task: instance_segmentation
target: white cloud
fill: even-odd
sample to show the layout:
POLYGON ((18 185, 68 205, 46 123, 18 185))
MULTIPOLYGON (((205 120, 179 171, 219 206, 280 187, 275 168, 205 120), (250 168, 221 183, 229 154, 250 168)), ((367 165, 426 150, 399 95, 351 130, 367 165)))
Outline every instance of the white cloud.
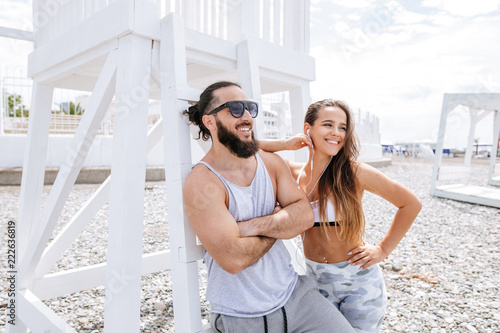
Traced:
POLYGON ((31 31, 33 29, 32 24, 32 8, 31 2, 27 2, 7 0, 0 2, 0 26, 11 28, 31 31))
POLYGON ((452 14, 456 15, 465 16, 474 16, 480 14, 484 14, 489 13, 498 9, 499 8, 499 4, 497 0, 484 0, 468 1, 446 0, 442 0, 442 4, 444 9, 452 14))
POLYGON ((350 14, 346 16, 348 17, 347 18, 352 21, 360 21, 361 19, 360 15, 358 14, 350 14))
POLYGON ((423 8, 424 7, 428 7, 437 8, 442 6, 442 0, 423 0, 421 4, 423 8))
POLYGON ((451 26, 456 23, 459 19, 446 13, 447 12, 440 12, 430 16, 428 20, 428 22, 434 25, 438 26, 442 26, 446 27, 447 26, 451 26))
POLYGON ((396 24, 406 24, 419 23, 426 20, 427 16, 426 15, 414 13, 406 10, 393 14, 393 19, 396 24))
POLYGON ((334 31, 338 33, 342 33, 348 31, 350 28, 348 24, 344 22, 341 21, 334 24, 334 31))
MULTIPOLYGON (((499 39, 500 20, 498 15, 479 16, 474 18, 454 17, 442 10, 430 12, 428 18, 424 18, 419 14, 408 16, 412 19, 401 19, 407 10, 401 7, 395 8, 394 21, 377 34, 372 34, 362 43, 357 44, 353 38, 353 30, 349 36, 345 33, 335 36, 338 42, 336 52, 332 54, 333 47, 327 45, 323 50, 312 48, 312 55, 316 57, 317 79, 311 85, 312 99, 327 98, 336 98, 346 100, 349 104, 358 106, 363 110, 372 112, 380 118, 382 138, 396 141, 436 138, 444 92, 500 92, 500 70, 498 66, 498 54, 500 54, 500 44, 491 42, 499 39), (338 46, 339 43, 355 48, 348 61, 338 46)), ((462 141, 453 139, 449 142, 456 142, 459 146, 462 141)))
POLYGON ((374 0, 329 0, 325 2, 329 2, 343 7, 354 8, 361 8, 370 7, 374 2, 374 0))

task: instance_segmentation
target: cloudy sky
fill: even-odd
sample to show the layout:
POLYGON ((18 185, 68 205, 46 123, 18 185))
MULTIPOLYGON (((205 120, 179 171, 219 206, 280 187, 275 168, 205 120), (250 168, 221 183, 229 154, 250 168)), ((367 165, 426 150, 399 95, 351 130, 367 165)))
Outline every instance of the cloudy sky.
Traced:
MULTIPOLYGON (((420 0, 311 0, 311 54, 316 60, 316 81, 311 84, 312 100, 327 98, 343 99, 353 107, 368 111, 379 117, 382 140, 395 142, 430 139, 436 139, 444 93, 467 93, 500 92, 500 0, 420 0)), ((0 76, 26 73, 26 55, 31 51, 31 43, 4 38, 0 38, 0 76)), ((0 25, 25 30, 31 30, 31 0, 0 0, 0 25)), ((468 118, 465 112, 458 110, 452 119, 454 136, 447 135, 448 146, 464 146, 468 135, 468 118)), ((492 117, 482 121, 475 136, 480 141, 491 142, 492 133, 492 117)))
MULTIPOLYGON (((347 101, 352 106, 373 113, 379 117, 382 139, 395 141, 436 139, 444 93, 467 93, 500 92, 500 0, 459 1, 455 0, 425 0, 421 1, 403 0, 311 0, 311 53, 316 59, 316 81, 312 85, 313 100, 330 97, 347 101)), ((467 113, 456 110, 452 128, 458 136, 448 138, 449 145, 465 146, 469 125, 467 113)), ((475 137, 491 144, 492 132, 492 116, 482 120, 475 137)))

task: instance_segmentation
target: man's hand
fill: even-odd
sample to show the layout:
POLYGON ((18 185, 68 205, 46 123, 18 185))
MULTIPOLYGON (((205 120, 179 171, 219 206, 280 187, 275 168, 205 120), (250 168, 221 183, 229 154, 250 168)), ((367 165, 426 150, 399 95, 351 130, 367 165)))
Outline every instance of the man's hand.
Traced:
POLYGON ((304 192, 293 179, 289 170, 284 161, 278 155, 262 152, 260 154, 272 179, 274 182, 273 186, 276 194, 276 199, 279 204, 279 208, 275 208, 272 214, 255 218, 238 223, 241 237, 256 236, 263 236, 280 239, 291 239, 313 226, 314 221, 314 216, 309 202, 304 192))

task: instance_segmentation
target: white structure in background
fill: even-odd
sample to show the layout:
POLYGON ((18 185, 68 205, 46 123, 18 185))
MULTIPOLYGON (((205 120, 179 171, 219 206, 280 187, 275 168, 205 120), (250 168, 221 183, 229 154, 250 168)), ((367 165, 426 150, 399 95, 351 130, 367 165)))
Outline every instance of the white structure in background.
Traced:
MULTIPOLYGON (((1 107, 0 119, 2 127, 0 134, 0 168, 22 167, 25 147, 26 147, 29 116, 28 116, 31 97, 32 80, 28 78, 16 77, 5 77, 1 82, 1 107), (19 100, 13 106, 8 104, 9 96, 20 96, 19 100), (10 111, 24 108, 28 111, 25 113, 10 111)), ((48 147, 49 146, 46 162, 46 167, 60 167, 66 157, 67 151, 60 147, 67 147, 73 136, 83 115, 75 115, 62 112, 54 112, 60 109, 59 104, 66 104, 72 102, 83 110, 87 109, 90 97, 87 92, 61 89, 55 89, 53 101, 65 101, 61 103, 53 102, 50 123, 48 147)), ((277 93, 263 94, 262 96, 260 117, 264 118, 263 138, 272 140, 291 136, 291 123, 289 95, 286 91, 277 93)), ((112 137, 114 125, 114 103, 113 101, 98 131, 97 139, 93 142, 83 165, 89 167, 110 166, 112 154, 112 137)), ((147 166, 164 166, 163 145, 160 141, 148 154, 147 166)), ((152 99, 149 104, 148 119, 148 127, 150 130, 161 117, 161 105, 160 101, 152 99)), ((203 156, 203 152, 197 150, 199 159, 203 156)))
POLYGON ((262 96, 262 105, 265 136, 264 137, 269 140, 284 139, 291 136, 291 120, 289 98, 289 94, 286 92, 281 92, 279 93, 275 93, 262 96))
MULTIPOLYGON (((33 2, 34 34, 0 27, 0 36, 33 40, 35 49, 29 57, 29 75, 33 80, 28 135, 23 170, 17 230, 17 273, 16 314, 16 326, 7 324, 7 332, 75 332, 73 328, 41 301, 105 284, 106 294, 104 332, 139 332, 140 325, 141 275, 171 269, 176 332, 202 332, 199 294, 198 263, 204 253, 182 210, 182 184, 193 163, 189 126, 180 113, 199 97, 200 89, 215 81, 223 79, 238 81, 251 99, 260 101, 262 94, 288 91, 290 98, 292 132, 301 130, 304 110, 310 103, 309 82, 315 78, 315 61, 309 54, 309 2, 305 0, 256 0, 240 1, 218 0, 97 0, 64 1, 40 0, 33 2), (112 144, 111 175, 54 238, 49 242, 67 198, 97 136, 113 97, 115 106, 112 144), (142 237, 145 177, 147 154, 163 137, 164 149, 170 250, 142 256, 142 237), (42 190, 48 150, 53 94, 56 87, 92 92, 85 112, 66 149, 67 153, 42 210, 42 190), (99 210, 108 201, 109 205, 107 262, 96 265, 47 273, 99 210), (161 101, 161 119, 148 132, 148 110, 151 100, 161 101)), ((263 118, 256 118, 256 130, 261 137, 264 129, 263 118)))
MULTIPOLYGON (((492 124, 493 136, 492 147, 498 147, 500 131, 500 117, 499 113, 500 101, 500 93, 483 93, 469 94, 464 93, 460 94, 444 94, 436 154, 431 182, 431 194, 435 196, 500 208, 500 189, 491 187, 472 186, 467 184, 470 173, 470 167, 473 151, 476 124, 482 119, 489 114, 494 113, 494 123, 492 124), (470 116, 470 127, 468 135, 468 143, 464 160, 464 166, 442 167, 442 160, 443 150, 448 114, 460 105, 468 108, 470 116), (448 182, 443 184, 438 184, 438 180, 448 182)), ((490 153, 490 165, 488 177, 488 183, 491 185, 500 186, 500 167, 496 167, 496 152, 490 153)))
MULTIPOLYGON (((16 77, 4 77, 1 82, 1 108, 0 119, 1 123, 0 140, 0 168, 13 168, 22 166, 27 143, 28 115, 19 112, 9 115, 9 109, 17 110, 31 105, 31 96, 32 80, 28 78, 16 77), (21 97, 19 103, 9 107, 7 98, 14 95, 21 97)), ((299 132, 292 132, 289 92, 262 94, 259 118, 263 118, 264 129, 262 133, 262 138, 271 140, 288 138, 299 132)), ((64 162, 67 153, 66 149, 80 122, 82 115, 72 115, 61 112, 52 112, 50 121, 48 145, 48 153, 46 157, 46 166, 58 168, 64 162)), ((360 109, 353 109, 356 131, 361 142, 360 161, 381 161, 383 152, 380 140, 379 121, 377 117, 360 109)), ((94 140, 85 160, 83 166, 92 167, 110 166, 112 161, 112 137, 114 125, 114 101, 113 101, 98 130, 96 140, 94 140)), ((54 93, 52 109, 59 110, 58 104, 72 102, 86 110, 90 99, 88 92, 56 88, 54 93)), ((147 155, 147 166, 164 166, 163 142, 159 142, 147 155)), ((149 103, 148 122, 148 127, 150 130, 161 117, 161 102, 152 98, 149 103)), ((193 159, 199 159, 205 154, 194 142, 192 148, 194 152, 193 159)), ((406 147, 406 151, 421 153, 420 145, 410 144, 413 150, 406 147)), ((282 157, 291 159, 295 156, 293 152, 281 152, 282 157)), ((427 153, 424 157, 434 158, 427 153)))
POLYGON ((365 112, 360 109, 356 110, 353 110, 355 125, 355 130, 360 142, 361 149, 360 150, 360 154, 358 160, 366 162, 371 161, 382 160, 382 150, 379 127, 379 119, 369 112, 365 112))

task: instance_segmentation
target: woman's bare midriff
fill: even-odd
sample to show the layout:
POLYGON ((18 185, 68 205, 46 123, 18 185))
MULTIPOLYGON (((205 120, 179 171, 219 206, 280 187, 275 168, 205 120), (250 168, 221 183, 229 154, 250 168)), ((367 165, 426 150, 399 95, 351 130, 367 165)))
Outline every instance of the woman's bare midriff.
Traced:
POLYGON ((307 230, 303 239, 303 245, 305 257, 310 260, 317 262, 337 263, 345 261, 349 259, 350 255, 347 255, 348 252, 361 244, 351 243, 346 242, 339 239, 336 233, 336 227, 327 227, 329 238, 327 238, 323 227, 314 227, 307 230))

